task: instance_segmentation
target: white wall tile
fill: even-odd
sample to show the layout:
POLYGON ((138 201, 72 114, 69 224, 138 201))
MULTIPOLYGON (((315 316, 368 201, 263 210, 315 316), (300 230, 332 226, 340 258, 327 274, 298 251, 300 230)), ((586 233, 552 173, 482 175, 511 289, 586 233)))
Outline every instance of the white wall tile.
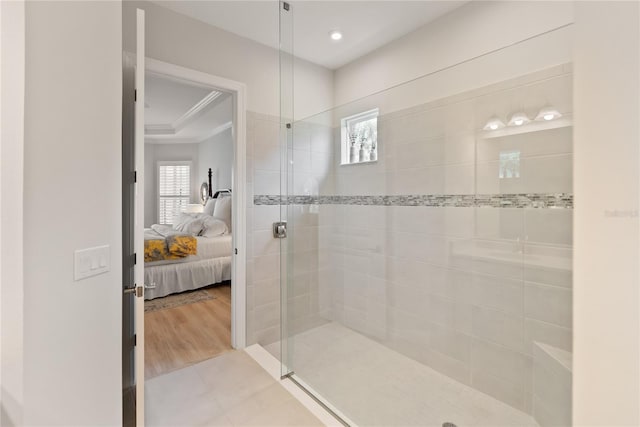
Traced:
POLYGON ((419 360, 436 370, 464 384, 471 385, 471 374, 469 365, 456 359, 452 358, 434 350, 426 350, 421 356, 419 360))
POLYGON ((573 189, 572 175, 573 176, 572 154, 561 155, 527 158, 521 160, 521 176, 525 183, 524 189, 526 193, 571 193, 573 189))
POLYGON ((256 331, 270 327, 279 325, 280 321, 280 305, 278 301, 278 303, 274 302, 275 303, 270 303, 260 306, 256 306, 253 311, 254 315, 254 320, 256 327, 256 331))
POLYGON ((255 256, 254 261, 253 276, 255 281, 278 278, 280 274, 280 255, 278 254, 273 255, 255 256))
POLYGON ((483 340, 474 339, 472 343, 471 358, 472 372, 477 372, 490 374, 525 390, 531 388, 531 383, 532 369, 533 364, 532 357, 483 340))
POLYGON ((261 230, 259 231, 255 231, 252 233, 253 239, 253 252, 258 255, 279 254, 280 248, 280 240, 274 238, 271 230, 261 230))
POLYGON ((523 239, 525 234, 524 230, 525 220, 523 209, 495 208, 483 207, 485 208, 475 208, 474 210, 476 217, 476 237, 484 239, 506 239, 510 240, 523 239))
POLYGON ((529 318, 542 321, 564 327, 570 328, 572 321, 572 293, 570 289, 554 286, 543 285, 532 283, 525 283, 525 315, 529 318))
POLYGON ((481 307, 473 307, 473 331, 474 335, 517 351, 523 351, 524 332, 523 330, 524 324, 523 318, 495 310, 481 307))
POLYGON ((474 305, 482 306, 492 308, 517 316, 522 317, 524 310, 523 304, 524 298, 523 282, 519 280, 509 279, 494 276, 490 276, 477 274, 473 276, 472 299, 474 305))
POLYGON ((552 244, 571 246, 573 242, 573 232, 572 228, 573 218, 573 209, 524 209, 524 222, 525 234, 528 242, 552 244))
POLYGON ((472 374, 472 381, 471 383, 473 387, 510 405, 522 410, 526 410, 527 404, 523 388, 510 382, 501 379, 485 372, 474 371, 472 374))
POLYGON ((281 153, 279 145, 257 145, 254 149, 252 160, 253 167, 258 170, 271 171, 279 172, 281 169, 281 153))
POLYGON ((259 170, 256 170, 254 176, 254 193, 257 195, 280 195, 281 181, 280 183, 281 176, 279 172, 259 170))
POLYGON ((294 149, 292 154, 293 168, 294 172, 311 172, 311 152, 308 150, 304 150, 294 149))
POLYGON ((257 281, 253 283, 253 307, 276 303, 279 303, 280 299, 280 281, 277 279, 269 279, 267 280, 257 281))
POLYGON ((528 354, 532 354, 534 342, 539 342, 557 347, 566 351, 572 352, 572 331, 573 330, 537 320, 527 318, 525 321, 525 352, 528 354))

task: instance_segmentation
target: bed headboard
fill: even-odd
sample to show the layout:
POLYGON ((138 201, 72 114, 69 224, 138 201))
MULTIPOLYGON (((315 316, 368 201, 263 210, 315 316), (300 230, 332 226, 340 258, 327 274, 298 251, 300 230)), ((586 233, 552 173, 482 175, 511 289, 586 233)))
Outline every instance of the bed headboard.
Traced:
POLYGON ((209 198, 212 198, 212 170, 210 167, 208 170, 208 194, 209 198))
POLYGON ((231 194, 231 189, 223 189, 219 190, 214 193, 213 194, 212 179, 212 170, 210 167, 208 170, 208 194, 209 198, 218 198, 220 194, 231 194))
POLYGON ((216 191, 214 195, 213 194, 213 198, 217 198, 221 195, 226 195, 226 194, 230 195, 231 193, 231 189, 223 189, 216 191))

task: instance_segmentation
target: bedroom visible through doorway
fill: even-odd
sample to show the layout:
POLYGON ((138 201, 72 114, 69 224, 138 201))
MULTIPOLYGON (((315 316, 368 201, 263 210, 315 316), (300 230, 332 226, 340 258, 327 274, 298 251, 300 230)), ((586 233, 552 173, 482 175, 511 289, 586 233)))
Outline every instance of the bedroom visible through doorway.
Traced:
POLYGON ((231 93, 201 83, 147 70, 145 102, 145 260, 145 378, 151 378, 210 358, 232 349, 232 303, 234 240, 233 212, 236 208, 233 195, 234 137, 234 99, 231 93))

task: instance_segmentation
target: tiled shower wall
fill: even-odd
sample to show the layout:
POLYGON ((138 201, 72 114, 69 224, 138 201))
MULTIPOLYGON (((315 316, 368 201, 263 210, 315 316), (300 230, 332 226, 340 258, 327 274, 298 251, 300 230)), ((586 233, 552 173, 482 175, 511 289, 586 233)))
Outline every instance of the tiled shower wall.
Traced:
MULTIPOLYGON (((532 353, 535 340, 571 351, 571 272, 572 208, 548 208, 542 204, 530 203, 522 207, 488 207, 480 203, 474 207, 392 206, 327 206, 335 219, 331 265, 335 266, 331 290, 331 318, 379 340, 386 345, 445 374, 527 412, 532 412, 532 353)), ((524 109, 530 117, 547 104, 553 104, 568 119, 571 115, 571 77, 568 66, 538 76, 530 76, 438 102, 380 116, 379 161, 375 164, 338 167, 335 183, 338 195, 495 195, 497 199, 506 194, 572 194, 572 130, 566 127, 485 139, 484 125, 493 114, 507 122, 510 114, 524 109), (519 176, 510 178, 501 177, 501 153, 519 154, 519 176)))
MULTIPOLYGON (((288 240, 290 278, 286 319, 290 335, 327 321, 336 321, 373 338, 395 350, 526 412, 533 413, 533 350, 536 342, 571 351, 572 260, 572 187, 571 68, 567 65, 387 114, 382 107, 379 122, 379 159, 377 163, 340 166, 339 118, 348 114, 323 115, 295 123, 288 155, 290 174, 288 193, 302 197, 287 206, 291 234, 288 240), (524 126, 518 134, 486 133, 481 128, 494 115, 507 122, 511 113, 523 110, 532 118, 546 105, 552 105, 564 114, 559 124, 567 125, 542 130, 537 122, 524 126), (518 157, 515 176, 506 176, 503 153, 518 157)), ((279 199, 261 197, 280 195, 280 154, 277 118, 249 115, 248 164, 251 186, 249 220, 249 342, 269 343, 280 339, 279 242, 271 237, 271 224, 280 217, 279 199)))
POLYGON ((253 194, 280 194, 280 161, 279 118, 256 113, 248 112, 247 117, 247 243, 247 345, 257 343, 268 344, 280 339, 280 242, 273 238, 271 229, 272 223, 280 220, 280 207, 276 205, 266 206, 254 206, 253 194))
MULTIPOLYGON (((391 113, 382 112, 379 121, 379 162, 370 164, 340 166, 339 130, 334 129, 332 144, 320 116, 294 125, 293 192, 296 196, 342 196, 309 198, 290 206, 294 247, 288 321, 291 334, 314 325, 323 319, 337 321, 443 373, 525 411, 532 412, 533 350, 535 341, 571 351, 572 133, 570 125, 541 130, 537 122, 512 135, 488 134, 481 129, 493 114, 507 122, 511 113, 523 110, 531 117, 549 103, 562 112, 565 125, 571 122, 571 67, 562 66, 434 102, 391 113), (517 176, 501 178, 501 153, 518 153, 517 176), (356 196, 410 196, 422 197, 365 198, 356 196)), ((254 321, 263 322, 262 298, 256 298, 261 281, 254 282, 254 321)), ((277 206, 254 206, 254 221, 276 213, 277 206)), ((254 274, 265 269, 262 257, 254 257, 254 274)), ((255 195, 272 194, 261 188, 255 195)), ((275 300, 276 281, 270 285, 275 300)), ((255 184, 262 173, 256 167, 255 184)), ((339 124, 340 113, 331 119, 339 124)))
POLYGON ((282 154, 279 130, 280 118, 249 112, 247 119, 247 165, 248 187, 247 290, 248 344, 259 343, 265 345, 280 340, 281 313, 280 296, 280 244, 284 244, 283 251, 295 253, 295 262, 289 264, 291 275, 291 290, 288 295, 291 332, 300 331, 317 325, 323 321, 319 314, 320 281, 326 278, 327 263, 329 259, 329 247, 321 235, 328 236, 333 230, 333 221, 328 220, 317 206, 304 205, 290 206, 282 211, 282 218, 290 222, 290 237, 285 241, 274 239, 272 233, 272 224, 281 219, 281 210, 278 203, 267 205, 254 203, 254 195, 269 195, 278 200, 281 193, 281 186, 291 185, 290 193, 307 195, 333 194, 333 160, 335 156, 331 125, 312 125, 304 123, 297 125, 290 141, 287 154, 282 154), (289 180, 281 183, 281 164, 284 160, 296 165, 289 180))

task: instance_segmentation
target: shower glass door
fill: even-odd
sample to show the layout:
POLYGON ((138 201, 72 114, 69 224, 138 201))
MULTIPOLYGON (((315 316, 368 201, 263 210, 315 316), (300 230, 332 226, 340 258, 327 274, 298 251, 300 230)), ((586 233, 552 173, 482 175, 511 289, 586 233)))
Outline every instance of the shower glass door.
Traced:
POLYGON ((293 294, 291 290, 293 277, 291 270, 293 263, 293 241, 295 234, 295 226, 288 220, 292 217, 291 206, 288 202, 293 178, 293 169, 292 156, 294 107, 293 88, 294 67, 293 46, 293 12, 291 3, 279 1, 279 39, 280 87, 280 162, 281 166, 280 187, 280 226, 285 227, 286 235, 280 237, 280 273, 281 301, 280 305, 281 313, 281 376, 287 376, 292 373, 290 343, 288 339, 290 332, 289 316, 291 312, 290 307, 290 301, 293 294))
POLYGON ((424 425, 514 426, 571 425, 572 189, 572 65, 520 60, 526 53, 567 40, 570 29, 564 26, 309 117, 296 117, 293 110, 293 44, 295 4, 286 13, 281 10, 282 170, 282 217, 287 220, 288 234, 282 245, 282 371, 328 407, 347 425, 424 425))

